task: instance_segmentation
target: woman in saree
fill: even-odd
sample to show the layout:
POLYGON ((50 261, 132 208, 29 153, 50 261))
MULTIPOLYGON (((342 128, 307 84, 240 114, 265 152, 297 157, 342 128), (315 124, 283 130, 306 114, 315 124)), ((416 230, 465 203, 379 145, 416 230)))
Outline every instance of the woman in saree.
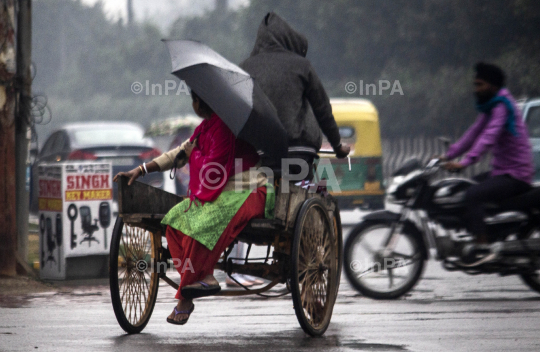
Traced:
POLYGON ((269 216, 273 205, 273 194, 265 176, 248 171, 260 161, 256 151, 250 144, 236 138, 226 125, 205 102, 192 92, 193 106, 195 113, 204 119, 191 137, 180 146, 126 173, 120 173, 114 177, 125 176, 130 178, 128 185, 132 184, 137 178, 151 172, 162 172, 173 168, 176 155, 184 149, 187 157, 182 161, 182 165, 189 161, 190 178, 187 197, 168 212, 162 222, 166 226, 166 238, 172 258, 179 259, 178 270, 181 276, 179 288, 175 297, 179 302, 167 319, 170 324, 184 325, 194 309, 193 299, 215 294, 221 290, 220 285, 213 275, 213 270, 222 253, 234 240, 251 219, 269 216))

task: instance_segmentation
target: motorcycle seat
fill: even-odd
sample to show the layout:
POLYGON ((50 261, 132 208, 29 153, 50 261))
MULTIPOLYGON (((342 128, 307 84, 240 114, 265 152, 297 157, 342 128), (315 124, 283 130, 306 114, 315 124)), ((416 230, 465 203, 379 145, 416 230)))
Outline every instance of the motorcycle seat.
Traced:
POLYGON ((497 206, 500 208, 503 210, 521 210, 540 209, 540 187, 534 187, 530 190, 517 196, 504 201, 497 206))

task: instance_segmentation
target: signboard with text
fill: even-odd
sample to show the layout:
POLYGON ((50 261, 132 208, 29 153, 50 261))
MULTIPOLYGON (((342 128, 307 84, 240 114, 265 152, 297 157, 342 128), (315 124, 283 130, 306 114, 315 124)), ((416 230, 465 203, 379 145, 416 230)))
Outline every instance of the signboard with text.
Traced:
POLYGON ((40 222, 41 278, 58 279, 65 278, 65 257, 76 257, 92 255, 107 255, 109 251, 112 229, 112 165, 108 162, 76 162, 72 163, 43 164, 38 167, 39 182, 39 213, 40 222))

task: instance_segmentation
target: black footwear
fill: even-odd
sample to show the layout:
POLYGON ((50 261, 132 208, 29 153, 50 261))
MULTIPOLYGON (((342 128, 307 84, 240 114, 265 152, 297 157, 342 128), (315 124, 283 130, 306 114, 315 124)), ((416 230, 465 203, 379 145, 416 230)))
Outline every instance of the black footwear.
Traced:
POLYGON ((459 265, 466 267, 476 267, 489 262, 495 260, 497 256, 496 253, 491 253, 490 246, 483 244, 469 244, 464 247, 459 265))
POLYGON ((202 281, 195 282, 202 286, 194 287, 183 287, 181 290, 181 294, 184 298, 189 299, 204 297, 214 295, 220 292, 221 288, 219 284, 214 285, 210 285, 202 281))

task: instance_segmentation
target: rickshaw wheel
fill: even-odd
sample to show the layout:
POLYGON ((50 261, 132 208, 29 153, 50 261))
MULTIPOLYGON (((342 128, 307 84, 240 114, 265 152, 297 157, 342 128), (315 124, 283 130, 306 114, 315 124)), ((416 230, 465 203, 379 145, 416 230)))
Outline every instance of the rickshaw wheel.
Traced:
POLYGON ((144 229, 124 224, 122 218, 118 217, 115 224, 111 241, 109 274, 111 298, 115 315, 120 326, 129 334, 141 332, 147 324, 153 311, 158 293, 159 281, 158 273, 152 270, 152 264, 156 262, 161 244, 161 233, 154 234, 144 229))
POLYGON ((335 235, 324 205, 320 200, 313 198, 304 202, 297 217, 291 256, 292 271, 291 276, 291 288, 294 307, 297 318, 303 330, 311 336, 321 336, 326 330, 330 322, 337 291, 337 255, 335 235))
POLYGON ((342 228, 340 214, 338 207, 336 203, 336 209, 335 209, 332 221, 333 221, 333 225, 335 238, 337 256, 336 254, 337 268, 337 278, 335 298, 337 299, 341 278, 342 273, 343 261, 343 241, 342 228))

